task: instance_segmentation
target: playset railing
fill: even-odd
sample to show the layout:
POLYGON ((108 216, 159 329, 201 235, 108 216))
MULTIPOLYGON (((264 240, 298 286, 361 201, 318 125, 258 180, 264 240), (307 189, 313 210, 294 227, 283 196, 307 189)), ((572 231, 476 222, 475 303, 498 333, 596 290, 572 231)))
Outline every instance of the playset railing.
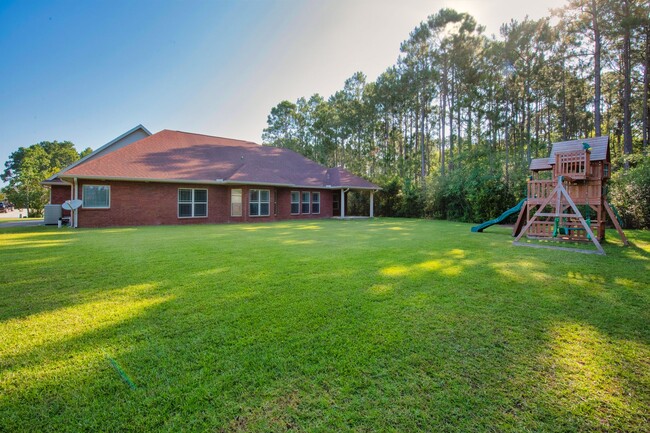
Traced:
POLYGON ((527 195, 529 203, 540 203, 548 197, 552 192, 555 186, 555 182, 551 180, 529 180, 527 186, 528 190, 527 195))
POLYGON ((587 179, 590 163, 590 152, 585 150, 579 150, 581 151, 561 152, 556 153, 555 176, 563 176, 575 180, 587 179))

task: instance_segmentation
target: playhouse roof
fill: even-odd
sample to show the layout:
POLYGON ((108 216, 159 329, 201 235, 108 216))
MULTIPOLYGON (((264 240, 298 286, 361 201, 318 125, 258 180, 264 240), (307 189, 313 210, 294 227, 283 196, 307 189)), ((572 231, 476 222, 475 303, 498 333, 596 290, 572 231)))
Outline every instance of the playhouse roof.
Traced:
POLYGON ((549 164, 549 158, 538 158, 531 160, 531 161, 529 169, 532 171, 549 170, 553 167, 549 164))
POLYGON ((601 137, 587 138, 553 143, 550 155, 549 156, 549 164, 555 164, 555 154, 559 152, 567 152, 584 150, 583 143, 587 143, 591 148, 590 161, 596 161, 609 160, 609 136, 599 136, 601 137))
POLYGON ((609 161, 609 136, 599 136, 601 137, 588 138, 559 142, 553 143, 549 158, 540 158, 531 160, 529 169, 532 171, 550 170, 555 163, 555 154, 561 152, 565 152, 580 151, 584 149, 583 143, 587 143, 591 148, 590 161, 609 161))

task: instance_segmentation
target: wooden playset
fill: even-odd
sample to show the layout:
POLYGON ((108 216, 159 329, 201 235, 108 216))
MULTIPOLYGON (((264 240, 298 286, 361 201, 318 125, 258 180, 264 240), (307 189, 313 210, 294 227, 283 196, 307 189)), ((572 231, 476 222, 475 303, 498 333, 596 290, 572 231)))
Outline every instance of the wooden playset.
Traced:
POLYGON ((608 215, 625 245, 628 243, 613 209, 606 201, 606 184, 610 176, 610 161, 609 138, 604 136, 594 138, 553 143, 550 158, 536 159, 531 162, 530 169, 532 174, 528 182, 526 202, 521 208, 513 233, 515 245, 566 250, 586 253, 605 254, 600 242, 604 241, 606 219, 608 215), (581 242, 592 242, 597 250, 560 247, 544 243, 519 242, 524 235, 533 240, 581 242))

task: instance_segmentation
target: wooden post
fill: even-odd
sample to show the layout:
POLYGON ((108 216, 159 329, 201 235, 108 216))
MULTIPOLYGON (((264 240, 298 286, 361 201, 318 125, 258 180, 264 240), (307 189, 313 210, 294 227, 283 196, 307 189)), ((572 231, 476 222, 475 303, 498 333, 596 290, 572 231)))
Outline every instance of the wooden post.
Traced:
POLYGON ((371 190, 370 193, 370 207, 369 216, 370 218, 374 218, 374 191, 371 190))
POLYGON ((513 229, 513 232, 512 237, 517 236, 520 232, 523 226, 525 218, 524 215, 527 214, 528 210, 528 202, 527 202, 525 203, 524 203, 519 213, 517 220, 513 229))
POLYGON ((340 212, 340 216, 342 220, 345 216, 345 194, 344 189, 341 189, 341 193, 340 208, 341 206, 340 212))
POLYGON ((625 246, 626 246, 630 245, 620 225, 609 204, 605 199, 604 201, 604 205, 607 212, 622 240, 625 246))

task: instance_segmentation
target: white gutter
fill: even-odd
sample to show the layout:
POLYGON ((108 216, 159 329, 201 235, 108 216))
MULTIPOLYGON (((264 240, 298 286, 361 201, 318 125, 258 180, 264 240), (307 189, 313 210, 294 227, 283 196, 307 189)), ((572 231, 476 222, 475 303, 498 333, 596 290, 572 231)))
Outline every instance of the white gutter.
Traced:
POLYGON ((68 182, 62 180, 61 182, 49 181, 45 181, 41 182, 41 185, 56 186, 68 186, 72 185, 68 182))
MULTIPOLYGON (((138 182, 171 183, 213 185, 257 185, 307 189, 339 190, 346 187, 346 193, 349 189, 360 190, 368 190, 377 191, 382 189, 375 187, 349 187, 340 185, 336 186, 329 185, 325 186, 303 185, 285 183, 257 182, 246 181, 210 180, 198 180, 176 179, 144 178, 115 177, 99 176, 91 176, 86 175, 82 176, 76 176, 72 179, 83 179, 92 180, 115 181, 138 182)), ((70 179, 69 177, 60 177, 61 180, 70 179)))

